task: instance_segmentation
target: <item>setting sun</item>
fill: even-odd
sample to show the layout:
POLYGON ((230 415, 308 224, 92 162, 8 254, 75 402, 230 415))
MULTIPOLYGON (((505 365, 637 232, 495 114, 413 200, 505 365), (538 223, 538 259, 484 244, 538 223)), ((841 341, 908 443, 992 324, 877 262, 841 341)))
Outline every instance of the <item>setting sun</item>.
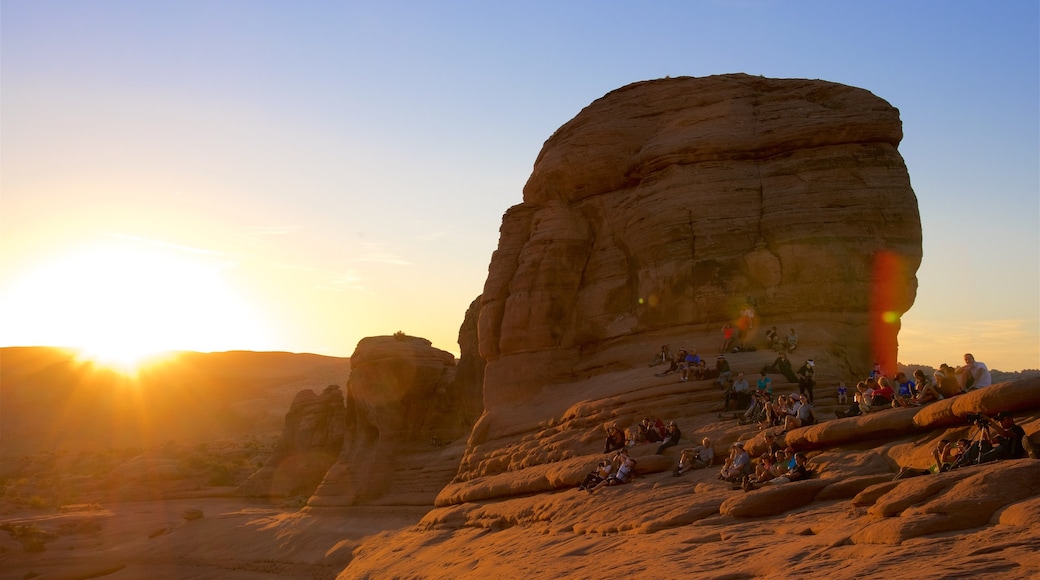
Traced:
POLYGON ((6 332, 32 337, 40 344, 60 344, 81 349, 80 357, 108 366, 125 373, 133 373, 140 364, 168 350, 225 350, 252 343, 263 333, 257 318, 251 314, 244 297, 237 296, 223 274, 231 266, 212 253, 139 240, 118 240, 113 243, 78 249, 41 265, 14 282, 5 303, 6 332))

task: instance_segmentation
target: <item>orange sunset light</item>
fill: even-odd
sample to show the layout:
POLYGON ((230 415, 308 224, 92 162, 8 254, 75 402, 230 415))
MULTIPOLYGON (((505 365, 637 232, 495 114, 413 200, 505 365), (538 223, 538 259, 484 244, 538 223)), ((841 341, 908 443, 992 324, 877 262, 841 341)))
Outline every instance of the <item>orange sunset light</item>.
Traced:
POLYGON ((16 281, 10 294, 10 303, 16 305, 7 322, 21 336, 38 337, 37 344, 60 344, 81 350, 78 358, 106 366, 132 376, 142 364, 161 360, 160 353, 178 349, 204 351, 229 350, 243 344, 255 343, 264 332, 245 299, 229 284, 225 272, 234 266, 212 255, 195 255, 182 249, 132 243, 103 245, 80 248, 40 265, 16 281))

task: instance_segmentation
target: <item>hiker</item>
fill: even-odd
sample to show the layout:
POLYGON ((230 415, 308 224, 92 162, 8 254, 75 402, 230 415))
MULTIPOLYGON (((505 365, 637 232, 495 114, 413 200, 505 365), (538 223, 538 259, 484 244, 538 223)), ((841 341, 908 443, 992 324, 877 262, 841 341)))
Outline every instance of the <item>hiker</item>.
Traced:
POLYGON ((678 464, 676 468, 673 472, 673 476, 678 476, 690 470, 710 467, 714 462, 715 454, 709 437, 704 437, 701 442, 701 445, 694 448, 685 449, 681 452, 678 464))
POLYGON ((847 404, 847 387, 844 381, 840 381, 837 390, 837 402, 840 404, 847 404))
POLYGON ((961 392, 967 392, 971 390, 988 386, 992 384, 991 374, 987 366, 983 363, 975 360, 972 354, 968 353, 964 355, 965 365, 957 368, 955 373, 961 392))

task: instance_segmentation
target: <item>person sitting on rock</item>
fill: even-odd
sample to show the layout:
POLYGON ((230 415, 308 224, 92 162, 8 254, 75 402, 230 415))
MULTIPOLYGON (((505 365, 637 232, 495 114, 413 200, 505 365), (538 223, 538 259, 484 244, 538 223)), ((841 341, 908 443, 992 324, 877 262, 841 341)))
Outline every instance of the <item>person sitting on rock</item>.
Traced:
POLYGON ((808 402, 812 403, 814 400, 813 389, 816 383, 814 379, 815 365, 813 359, 807 359, 797 372, 799 388, 799 392, 803 397, 808 397, 808 402))
POLYGON ((932 467, 927 469, 902 466, 893 480, 897 480, 948 471, 954 468, 960 460, 961 456, 969 446, 970 442, 968 439, 961 439, 955 444, 946 439, 941 439, 932 452, 932 457, 935 463, 932 467))
POLYGON ((777 372, 781 374, 786 378, 788 382, 797 383, 798 379, 793 371, 791 363, 786 354, 787 353, 781 352, 771 366, 765 368, 764 370, 768 372, 777 372))
POLYGON ((695 349, 688 352, 683 362, 680 366, 680 382, 685 382, 689 380, 691 371, 701 362, 700 356, 696 354, 696 350, 695 349))
POLYGON ((785 340, 785 348, 788 353, 793 353, 797 346, 798 345, 799 337, 794 328, 791 328, 788 335, 785 340))
POLYGON ((579 488, 581 490, 588 490, 606 479, 613 472, 613 465, 610 459, 602 459, 592 471, 588 473, 579 488))
POLYGON ((968 353, 964 355, 965 365, 957 368, 955 373, 961 392, 966 392, 971 390, 992 385, 992 379, 991 374, 987 366, 983 362, 976 361, 972 354, 968 353))
POLYGON ((760 378, 758 379, 756 388, 757 392, 768 394, 768 399, 772 401, 772 395, 773 393, 771 384, 772 380, 767 376, 767 372, 764 368, 760 373, 760 378))
POLYGON ((711 441, 708 437, 704 437, 699 446, 692 448, 685 449, 681 452, 678 464, 676 468, 673 472, 673 476, 678 476, 690 470, 706 468, 711 466, 714 462, 715 456, 711 441))
POLYGON ((732 379, 732 372, 729 364, 724 355, 720 354, 717 358, 715 363, 716 383, 720 388, 725 388, 726 384, 732 379))
POLYGON ((664 450, 672 446, 677 445, 681 437, 681 432, 675 421, 670 421, 667 426, 665 431, 665 435, 661 444, 655 452, 659 455, 663 454, 664 450))
POLYGON ((885 376, 880 362, 875 362, 867 378, 873 379, 876 381, 885 376))
POLYGON ((1015 424, 1013 415, 1006 411, 1001 411, 992 419, 986 415, 980 413, 980 417, 987 427, 990 434, 990 441, 992 448, 988 451, 984 451, 979 458, 979 464, 1003 459, 1017 459, 1025 456, 1025 451, 1023 446, 1024 430, 1021 426, 1015 424))
POLYGON ((872 390, 870 400, 869 408, 865 409, 860 409, 865 412, 890 407, 895 392, 887 378, 883 377, 879 380, 872 384, 873 379, 867 379, 867 388, 872 390))
POLYGON ((634 474, 634 470, 636 466, 636 460, 629 456, 626 448, 622 448, 614 458, 617 468, 615 472, 593 487, 586 490, 591 494, 594 493, 604 486, 611 486, 624 484, 630 482, 634 474))
POLYGON ((738 441, 731 446, 731 452, 717 478, 727 481, 734 482, 740 481, 746 475, 750 473, 750 458, 747 452, 745 451, 743 442, 738 441))
POLYGON ((807 456, 801 452, 794 453, 795 464, 784 474, 773 478, 761 484, 746 482, 741 485, 745 491, 751 491, 763 485, 774 485, 803 480, 811 478, 812 472, 808 465, 807 456))
POLYGON ((775 326, 774 326, 767 330, 765 334, 767 346, 774 349, 779 351, 783 348, 781 339, 775 326))
POLYGON ((723 340, 720 349, 719 353, 725 353, 729 350, 735 332, 733 327, 727 321, 722 328, 723 340))
POLYGON ((725 391, 724 398, 724 410, 730 411, 730 402, 733 401, 736 409, 746 408, 750 401, 750 387, 748 382, 741 371, 737 376, 732 385, 725 391))
POLYGON ((857 383, 853 403, 846 409, 834 412, 838 418, 854 417, 862 414, 864 408, 869 409, 869 402, 873 392, 873 388, 868 388, 866 381, 861 381, 857 383))
POLYGON ((664 371, 654 374, 658 377, 662 377, 672 372, 678 372, 685 360, 688 352, 684 349, 680 349, 678 352, 673 354, 670 360, 670 367, 664 371))
POLYGON ((604 453, 609 453, 625 447, 625 436, 623 431, 619 427, 616 422, 607 427, 607 433, 604 450, 604 453))
POLYGON ((745 412, 739 419, 740 424, 750 424, 760 422, 764 420, 766 416, 766 410, 771 403, 771 401, 768 393, 764 391, 756 391, 752 394, 752 398, 748 408, 745 412))
POLYGON ((943 395, 928 376, 920 369, 916 369, 913 374, 915 381, 915 387, 916 395, 914 400, 915 404, 920 405, 928 402, 941 400, 945 397, 943 395))
POLYGON ((816 421, 813 411, 813 407, 811 403, 803 397, 795 405, 793 414, 788 414, 785 420, 783 434, 793 429, 813 425, 816 421))
POLYGON ((914 386, 914 382, 909 379, 903 371, 896 372, 895 380, 897 387, 892 403, 892 407, 911 407, 915 398, 914 386))
POLYGON ((742 487, 747 491, 755 489, 755 485, 761 485, 777 477, 776 463, 774 455, 770 453, 764 453, 760 458, 753 474, 746 476, 742 481, 742 487))
POLYGON ((938 371, 933 374, 934 381, 939 392, 946 398, 956 396, 962 393, 962 388, 956 377, 956 370, 952 367, 945 363, 942 363, 938 371))
POLYGON ((776 400, 767 406, 766 411, 766 416, 760 428, 765 428, 778 426, 783 424, 784 419, 791 411, 792 405, 791 400, 788 395, 778 395, 776 400))
POLYGON ((783 449, 776 441, 776 435, 770 432, 764 433, 764 438, 766 447, 766 451, 775 457, 777 452, 783 449))

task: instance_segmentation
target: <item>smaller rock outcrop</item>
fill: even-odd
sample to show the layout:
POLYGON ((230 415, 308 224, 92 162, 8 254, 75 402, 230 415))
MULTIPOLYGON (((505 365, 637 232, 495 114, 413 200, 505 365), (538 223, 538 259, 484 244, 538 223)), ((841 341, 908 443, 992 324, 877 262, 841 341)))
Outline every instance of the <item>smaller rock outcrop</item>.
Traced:
MULTIPOLYGON (((347 387, 344 444, 338 458, 307 505, 314 507, 343 506, 364 504, 431 505, 437 493, 455 474, 466 436, 482 408, 479 388, 457 378, 456 361, 451 353, 434 348, 428 340, 399 333, 393 336, 369 337, 361 340, 351 358, 352 370, 347 387)), ((474 377, 479 376, 481 364, 476 364, 470 370, 474 377)), ((466 333, 467 324, 462 326, 460 340, 466 333)))
POLYGON ((343 444, 346 411, 342 394, 338 385, 329 385, 320 396, 308 389, 299 392, 294 399, 285 419, 285 425, 280 439, 272 455, 264 466, 239 486, 238 491, 240 495, 263 497, 287 497, 297 495, 310 495, 319 485, 329 468, 335 463, 343 444))

